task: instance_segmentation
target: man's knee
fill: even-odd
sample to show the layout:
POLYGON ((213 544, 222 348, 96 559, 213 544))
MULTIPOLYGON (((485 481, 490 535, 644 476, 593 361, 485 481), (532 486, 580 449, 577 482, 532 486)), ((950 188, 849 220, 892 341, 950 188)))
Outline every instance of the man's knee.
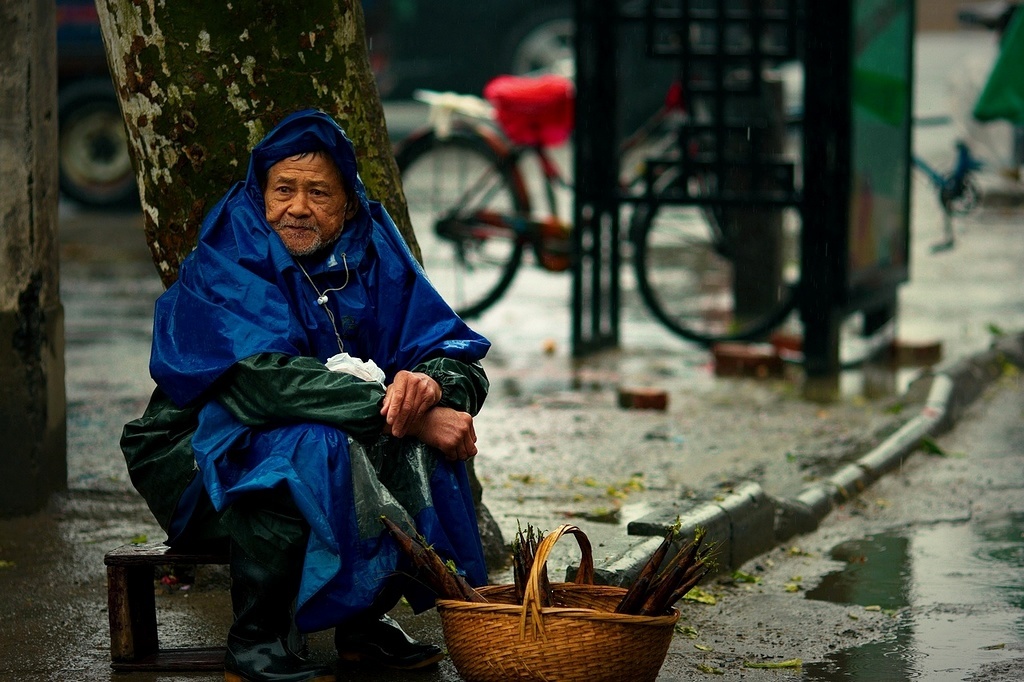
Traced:
POLYGON ((263 562, 269 562, 276 557, 290 561, 304 552, 310 528, 296 505, 289 491, 282 486, 266 491, 255 491, 241 496, 225 511, 224 520, 228 532, 233 542, 248 555, 263 562))

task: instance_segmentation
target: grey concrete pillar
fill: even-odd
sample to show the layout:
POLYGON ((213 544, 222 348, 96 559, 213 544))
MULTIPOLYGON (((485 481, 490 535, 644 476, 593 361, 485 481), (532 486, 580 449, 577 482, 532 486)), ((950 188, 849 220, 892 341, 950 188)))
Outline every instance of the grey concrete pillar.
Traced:
POLYGON ((0 43, 0 517, 26 514, 42 509, 54 492, 64 490, 67 486, 63 311, 59 295, 57 221, 58 182, 57 147, 55 6, 52 0, 0 0, 0 21, 6 36, 0 43))

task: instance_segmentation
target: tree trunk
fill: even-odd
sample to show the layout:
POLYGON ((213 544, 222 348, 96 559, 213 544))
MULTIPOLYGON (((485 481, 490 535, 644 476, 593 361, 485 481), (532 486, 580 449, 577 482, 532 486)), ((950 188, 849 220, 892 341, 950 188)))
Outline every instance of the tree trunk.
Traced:
POLYGON ((329 113, 345 128, 356 148, 361 174, 370 196, 383 202, 411 247, 418 255, 366 47, 362 8, 357 0, 313 0, 301 3, 255 0, 248 2, 160 3, 131 0, 98 0, 97 4, 108 60, 126 124, 141 197, 146 237, 165 287, 176 279, 180 261, 193 249, 203 216, 233 183, 244 178, 249 151, 277 122, 296 109, 312 107, 329 113))
MULTIPOLYGON (((299 4, 274 1, 157 3, 152 0, 96 0, 110 69, 124 116, 143 209, 145 235, 164 286, 175 282, 181 260, 194 248, 203 216, 233 183, 243 179, 251 148, 288 113, 303 108, 318 108, 335 117, 355 144, 360 174, 370 196, 384 203, 416 257, 420 257, 388 135, 381 103, 368 57, 362 8, 358 0, 308 0, 299 4)), ((478 519, 488 561, 495 566, 506 554, 500 530, 479 497, 480 485, 471 465, 469 474, 476 494, 478 519)))
POLYGON ((9 34, 0 44, 0 207, 0 443, 0 517, 28 514, 43 508, 54 493, 67 489, 66 440, 66 415, 63 310, 59 296, 57 221, 57 145, 55 13, 53 0, 27 0, 23 2, 0 2, 0 18, 9 34))

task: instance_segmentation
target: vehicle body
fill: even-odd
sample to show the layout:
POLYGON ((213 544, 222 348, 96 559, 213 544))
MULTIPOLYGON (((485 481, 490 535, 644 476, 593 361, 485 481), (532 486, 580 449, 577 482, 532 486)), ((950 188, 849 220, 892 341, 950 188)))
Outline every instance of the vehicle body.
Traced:
POLYGON ((58 150, 60 189, 65 196, 85 206, 109 208, 129 206, 137 204, 137 189, 118 101, 110 78, 95 5, 91 0, 57 0, 56 13, 59 146, 58 150))
MULTIPOLYGON (((566 0, 455 0, 437 3, 425 0, 363 0, 369 56, 382 100, 408 100, 416 88, 480 94, 488 81, 496 75, 554 70, 574 58, 574 29, 573 2, 566 0)), ((103 207, 135 204, 137 193, 116 97, 110 79, 94 0, 57 0, 58 85, 60 94, 61 150, 61 187, 65 195, 85 205, 103 207)), ((669 65, 642 65, 643 55, 625 51, 619 75, 620 87, 630 91, 622 100, 634 108, 620 113, 623 131, 630 131, 657 109, 674 69, 669 65), (631 77, 642 70, 644 78, 631 77)), ((624 44, 641 43, 642 26, 636 25, 619 38, 624 44)))
MULTIPOLYGON (((543 0, 479 0, 437 3, 424 0, 363 0, 370 59, 383 99, 409 98, 413 89, 421 87, 479 92, 489 78, 499 73, 543 68, 572 54, 572 3, 543 0)), ((137 204, 137 190, 117 99, 110 78, 94 0, 57 0, 57 28, 61 190, 65 196, 85 206, 112 208, 137 204)))
POLYGON ((386 72, 378 77, 386 84, 381 93, 386 98, 408 99, 415 89, 447 90, 479 94, 488 80, 496 75, 507 73, 519 74, 549 68, 561 60, 573 56, 573 2, 561 0, 464 0, 441 2, 422 0, 374 0, 374 11, 381 13, 386 26, 388 55, 386 72))

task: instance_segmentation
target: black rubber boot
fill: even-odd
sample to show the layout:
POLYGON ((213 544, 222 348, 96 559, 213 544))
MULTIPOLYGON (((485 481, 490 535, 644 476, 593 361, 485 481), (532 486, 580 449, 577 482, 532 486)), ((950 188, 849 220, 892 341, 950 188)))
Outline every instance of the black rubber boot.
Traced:
POLYGON ((444 651, 435 645, 417 641, 408 636, 396 621, 386 615, 375 618, 360 618, 336 629, 335 634, 335 642, 340 660, 351 662, 368 662, 378 665, 397 669, 410 670, 423 668, 436 664, 444 658, 444 651))
POLYGON ((400 601, 404 584, 402 579, 392 578, 385 585, 372 606, 361 616, 335 629, 335 644, 340 659, 349 662, 366 662, 395 669, 412 670, 432 666, 444 658, 444 651, 438 646, 417 641, 409 636, 394 619, 385 614, 400 601))
POLYGON ((335 682, 335 677, 332 670, 326 666, 309 663, 292 651, 287 645, 291 622, 291 604, 298 586, 297 577, 282 571, 275 571, 238 551, 233 551, 231 559, 231 597, 235 619, 229 631, 225 661, 225 681, 234 682, 335 682))
POLYGON ((225 680, 232 682, 335 682, 335 676, 329 667, 307 662, 288 644, 293 631, 292 606, 298 592, 309 528, 285 490, 248 494, 225 511, 224 523, 230 537, 231 594, 234 622, 229 630, 225 660, 225 680))

